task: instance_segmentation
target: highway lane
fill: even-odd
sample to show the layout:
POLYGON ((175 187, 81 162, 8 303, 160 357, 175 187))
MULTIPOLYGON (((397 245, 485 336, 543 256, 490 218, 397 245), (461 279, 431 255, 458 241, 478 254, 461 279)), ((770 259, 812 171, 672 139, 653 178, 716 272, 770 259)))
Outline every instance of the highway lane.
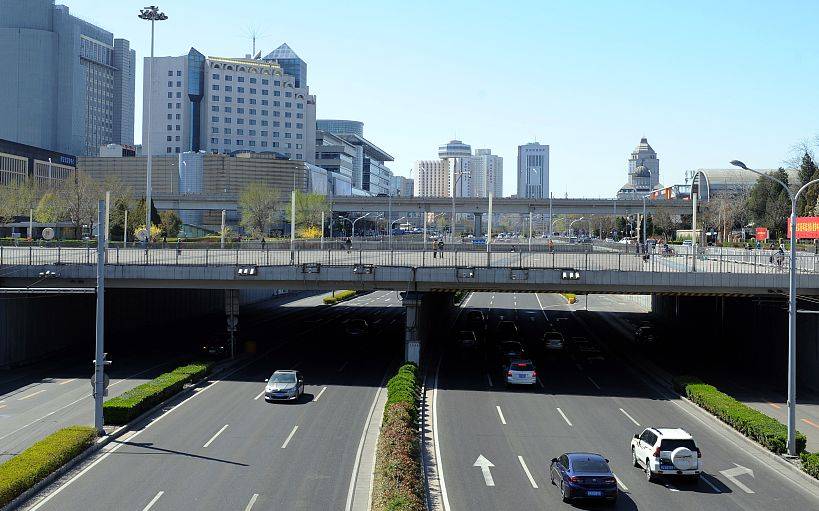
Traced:
POLYGON ((402 307, 394 292, 374 292, 330 308, 318 309, 309 316, 312 321, 263 327, 269 338, 258 338, 260 354, 236 372, 205 387, 185 403, 145 429, 132 440, 125 438, 118 449, 67 486, 56 485, 42 496, 53 495, 48 501, 31 502, 28 509, 83 510, 93 501, 98 509, 143 509, 159 495, 150 509, 344 509, 360 437, 379 384, 400 354, 403 326, 402 307), (277 368, 297 368, 305 373, 305 398, 299 403, 266 403, 260 395, 267 377, 277 368), (365 317, 374 329, 369 342, 345 338, 339 322, 350 317, 365 317))
MULTIPOLYGON (((437 408, 439 444, 450 509, 561 508, 559 491, 548 482, 548 460, 568 450, 597 451, 611 459, 611 467, 620 481, 622 493, 616 509, 724 510, 767 509, 819 509, 819 493, 815 487, 782 476, 765 456, 759 457, 746 441, 649 386, 605 351, 537 359, 540 385, 530 390, 506 390, 500 383, 500 371, 485 368, 480 360, 466 357, 461 351, 449 351, 443 355, 438 376, 437 408), (632 436, 646 426, 683 427, 691 433, 703 451, 706 475, 697 485, 675 482, 647 483, 641 470, 631 466, 629 443, 632 436), (489 468, 492 485, 488 485, 481 466, 474 466, 481 455, 495 466, 489 468), (735 477, 737 482, 728 477, 738 465, 754 472, 735 477)), ((584 336, 597 343, 614 332, 580 322, 561 297, 553 295, 499 294, 482 293, 472 296, 468 306, 489 309, 493 325, 500 316, 517 318, 524 336, 530 337, 543 330, 542 305, 550 319, 569 336, 584 336)))

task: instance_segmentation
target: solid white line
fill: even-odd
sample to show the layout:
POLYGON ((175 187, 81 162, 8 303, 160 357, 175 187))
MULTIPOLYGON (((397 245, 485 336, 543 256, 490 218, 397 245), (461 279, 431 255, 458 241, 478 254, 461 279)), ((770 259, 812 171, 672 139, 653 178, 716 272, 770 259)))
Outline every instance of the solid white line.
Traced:
POLYGON ((255 503, 259 496, 259 494, 253 494, 253 495, 245 508, 245 511, 251 511, 255 503))
POLYGON ((558 407, 559 408, 556 408, 559 413, 563 418, 565 421, 569 426, 573 426, 572 424, 562 410, 558 407))
POLYGON ((588 380, 599 390, 601 390, 601 388, 591 377, 587 376, 588 380))
POLYGON ((523 469, 533 488, 537 490, 538 486, 526 464, 522 456, 518 455, 518 459, 523 469))
POLYGON ((440 358, 436 369, 432 403, 433 433, 434 447, 437 464, 437 470, 441 494, 442 503, 445 511, 450 511, 450 505, 444 477, 443 465, 439 442, 437 407, 438 385, 438 378, 441 362, 440 358))
POLYGON ((281 449, 285 449, 294 435, 298 429, 298 426, 294 426, 293 430, 290 433, 284 442, 281 447, 281 449))
POLYGON ((490 387, 493 387, 493 383, 491 378, 489 374, 487 372, 486 376, 488 383, 490 387))
POLYGON ((339 373, 343 372, 346 367, 347 366, 349 361, 345 361, 339 368, 337 372, 339 372, 339 373))
POLYGON ((264 388, 255 398, 254 396, 254 400, 257 400, 264 395, 265 392, 264 388))
POLYGON ((631 415, 622 408, 620 408, 620 411, 637 426, 639 427, 640 425, 640 423, 635 420, 631 415))
POLYGON ((708 477, 704 474, 702 474, 700 478, 710 487, 717 493, 722 493, 720 489, 710 481, 708 477))
POLYGON ((583 367, 578 363, 575 364, 578 370, 582 371, 583 369, 583 367))
POLYGON ((503 414, 501 410, 500 406, 496 406, 497 412, 499 416, 500 420, 503 425, 506 425, 507 423, 503 414))
POLYGON ((159 491, 156 495, 143 509, 143 511, 147 511, 151 509, 156 502, 161 498, 164 493, 164 491, 159 491))
POLYGON ((207 448, 222 432, 228 428, 228 424, 226 424, 203 445, 203 448, 207 448))
POLYGON ((317 402, 319 399, 327 389, 326 385, 325 387, 323 387, 313 400, 313 402, 317 402))
POLYGON ((58 385, 64 385, 72 382, 78 380, 75 378, 71 378, 73 379, 66 380, 59 383, 58 385))
POLYGON ((545 388, 545 387, 542 381, 539 376, 536 379, 541 388, 545 388))
POLYGON ((47 391, 47 389, 43 389, 38 391, 37 391, 22 397, 18 398, 18 401, 25 400, 45 392, 47 391))
POLYGON ((618 485, 620 486, 623 491, 627 492, 629 491, 627 486, 614 474, 613 474, 616 480, 618 485))

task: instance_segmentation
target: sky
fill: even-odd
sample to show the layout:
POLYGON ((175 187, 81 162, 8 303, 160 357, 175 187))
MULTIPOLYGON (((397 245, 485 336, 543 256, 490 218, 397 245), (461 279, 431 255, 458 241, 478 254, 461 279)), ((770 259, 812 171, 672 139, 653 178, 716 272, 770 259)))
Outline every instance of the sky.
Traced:
MULTIPOLYGON (((792 157, 795 146, 819 136, 819 1, 597 1, 414 1, 236 0, 227 3, 210 0, 166 0, 159 6, 170 18, 156 26, 156 56, 183 55, 193 46, 208 56, 243 56, 251 51, 250 31, 258 32, 257 50, 265 54, 286 41, 308 65, 308 85, 317 98, 317 117, 363 120, 365 136, 396 158, 389 166, 397 175, 410 176, 414 160, 437 158, 437 147, 456 137, 475 148, 489 148, 504 158, 504 194, 516 192, 517 146, 532 141, 550 145, 550 185, 555 197, 611 197, 627 180, 627 158, 644 135, 658 154, 662 184, 683 184, 686 170, 726 167, 735 158, 755 168, 776 168, 792 157)), ((129 40, 137 53, 136 142, 140 143, 142 116, 142 58, 150 53, 149 24, 136 17, 144 1, 57 0, 68 5, 72 13, 129 40)))

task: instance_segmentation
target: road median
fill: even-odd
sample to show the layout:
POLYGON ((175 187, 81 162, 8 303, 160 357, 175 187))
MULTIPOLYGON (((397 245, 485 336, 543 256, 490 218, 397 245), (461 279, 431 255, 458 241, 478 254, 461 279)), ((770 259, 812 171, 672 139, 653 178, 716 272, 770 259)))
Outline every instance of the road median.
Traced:
POLYGON ((331 296, 324 297, 323 302, 327 305, 334 305, 341 302, 352 299, 357 295, 357 291, 349 290, 345 290, 341 291, 337 291, 331 296))

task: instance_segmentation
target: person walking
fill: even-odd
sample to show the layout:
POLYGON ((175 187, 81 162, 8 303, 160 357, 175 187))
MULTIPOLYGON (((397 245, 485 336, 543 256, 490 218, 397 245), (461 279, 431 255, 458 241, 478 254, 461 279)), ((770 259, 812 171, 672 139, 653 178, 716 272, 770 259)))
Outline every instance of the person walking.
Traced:
POLYGON ((348 237, 345 242, 346 248, 348 255, 351 251, 351 248, 352 244, 351 239, 348 237))
POLYGON ((554 244, 551 238, 549 238, 548 243, 548 248, 549 252, 554 252, 554 244))
POLYGON ((443 258, 444 256, 444 242, 443 240, 439 240, 438 242, 438 246, 440 254, 440 257, 443 258))

